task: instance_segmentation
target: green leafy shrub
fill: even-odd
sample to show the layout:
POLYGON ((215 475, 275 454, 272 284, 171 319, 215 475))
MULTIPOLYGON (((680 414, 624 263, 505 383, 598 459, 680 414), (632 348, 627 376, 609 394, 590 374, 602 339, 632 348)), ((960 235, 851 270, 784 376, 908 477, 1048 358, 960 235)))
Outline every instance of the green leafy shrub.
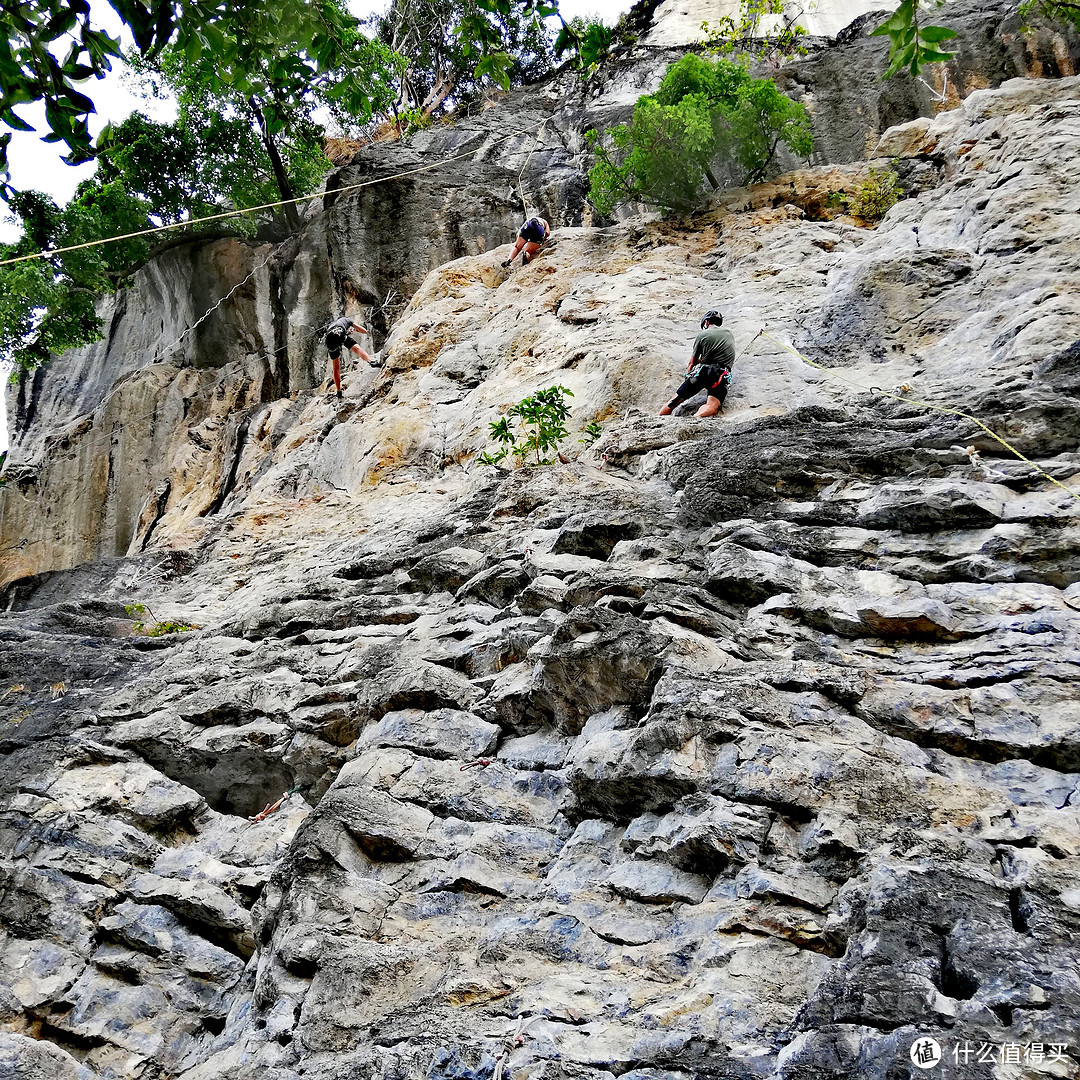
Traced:
POLYGON ((583 432, 584 437, 579 439, 578 442, 588 447, 592 446, 600 437, 603 433, 603 426, 599 423, 594 421, 587 424, 583 432))
POLYGON ((1020 16, 1026 20, 1034 16, 1065 25, 1080 33, 1080 4, 1069 0, 1026 0, 1020 5, 1019 12, 1020 16))
POLYGON ((613 41, 613 31, 594 16, 585 17, 577 16, 568 23, 564 21, 554 44, 554 54, 558 59, 566 52, 572 53, 572 59, 575 66, 581 71, 591 71, 608 55, 613 41))
POLYGON ((551 464, 558 451, 558 444, 569 435, 565 423, 571 409, 564 398, 574 396, 571 390, 561 386, 552 386, 524 399, 510 409, 508 415, 489 425, 489 437, 501 448, 495 453, 483 452, 478 459, 482 464, 497 466, 509 456, 515 457, 518 464, 551 464), (511 422, 514 417, 518 421, 516 431, 511 422))
POLYGON ((711 61, 690 53, 669 67, 656 94, 640 97, 629 125, 618 125, 605 135, 594 132, 588 137, 597 160, 590 174, 590 199, 601 213, 608 214, 625 202, 641 202, 686 214, 700 207, 707 191, 721 186, 713 169, 722 166, 735 184, 762 180, 781 142, 798 156, 809 156, 813 142, 806 108, 780 93, 771 79, 754 79, 742 65, 722 58, 711 61))
POLYGON ((877 169, 870 167, 868 179, 858 187, 848 202, 848 208, 850 213, 866 222, 878 222, 899 199, 902 193, 896 173, 890 169, 877 169))

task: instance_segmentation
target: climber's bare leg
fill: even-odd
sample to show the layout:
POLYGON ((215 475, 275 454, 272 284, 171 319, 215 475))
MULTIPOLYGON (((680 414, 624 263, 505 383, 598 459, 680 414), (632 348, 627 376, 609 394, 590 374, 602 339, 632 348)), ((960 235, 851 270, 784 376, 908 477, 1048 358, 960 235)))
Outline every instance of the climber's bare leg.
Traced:
POLYGON ((715 416, 720 412, 723 404, 720 399, 710 395, 702 406, 696 411, 696 416, 700 418, 706 418, 715 416))

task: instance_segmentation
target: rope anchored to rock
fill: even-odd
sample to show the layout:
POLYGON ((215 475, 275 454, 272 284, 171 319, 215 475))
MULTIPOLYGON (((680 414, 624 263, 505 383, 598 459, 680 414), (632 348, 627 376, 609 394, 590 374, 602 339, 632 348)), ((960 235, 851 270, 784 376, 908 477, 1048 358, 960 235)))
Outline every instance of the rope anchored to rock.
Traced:
MULTIPOLYGON (((794 356, 832 378, 867 393, 874 393, 910 404, 966 419, 977 426, 991 438, 1046 479, 1080 502, 1080 494, 1052 476, 1044 469, 1023 454, 979 419, 957 408, 939 405, 908 396, 906 385, 897 388, 899 392, 891 392, 875 386, 868 387, 838 374, 831 369, 810 359, 792 346, 778 339, 761 329, 755 337, 763 337, 794 356)), ((974 464, 978 464, 977 452, 972 448, 962 448, 974 464)))
POLYGON ((529 1017, 520 1019, 516 1032, 512 1036, 508 1036, 496 1061, 491 1080, 503 1080, 504 1074, 509 1058, 513 1051, 524 1044, 525 1028, 537 1017, 529 1017))
POLYGON ((289 800, 292 795, 299 791, 299 788, 293 788, 282 794, 282 795, 277 801, 272 804, 268 803, 261 812, 247 818, 247 822, 243 828, 247 828, 251 825, 262 821, 281 808, 284 803, 289 800))

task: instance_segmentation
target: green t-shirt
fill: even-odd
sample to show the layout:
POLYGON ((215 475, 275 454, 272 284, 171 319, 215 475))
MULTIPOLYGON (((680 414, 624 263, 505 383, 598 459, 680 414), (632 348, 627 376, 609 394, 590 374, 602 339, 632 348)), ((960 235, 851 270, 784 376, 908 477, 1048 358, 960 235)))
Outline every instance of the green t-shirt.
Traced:
POLYGON ((695 338, 693 349, 694 365, 701 364, 714 365, 728 370, 733 366, 735 355, 733 334, 730 330, 721 326, 710 325, 695 338))

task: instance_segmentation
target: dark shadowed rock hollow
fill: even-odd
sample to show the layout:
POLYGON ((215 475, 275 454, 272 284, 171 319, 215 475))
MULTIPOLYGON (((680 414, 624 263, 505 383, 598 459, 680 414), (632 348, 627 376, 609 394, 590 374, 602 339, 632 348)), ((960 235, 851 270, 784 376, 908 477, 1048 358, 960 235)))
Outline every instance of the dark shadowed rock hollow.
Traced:
POLYGON ((326 207, 289 246, 221 240, 168 252, 115 302, 106 340, 53 362, 13 392, 16 438, 1 491, 0 699, 0 1077, 4 1080, 904 1080, 1029 1080, 1080 1075, 1080 97, 1074 42, 1020 26, 1004 5, 943 8, 988 31, 965 44, 944 111, 876 79, 884 46, 857 28, 781 73, 813 103, 822 161, 722 197, 689 225, 638 216, 601 227, 584 202, 583 127, 632 103, 673 47, 644 45, 584 90, 564 75, 464 124, 358 160, 330 177, 326 207), (524 396, 557 383, 574 392, 564 463, 501 470, 478 464, 490 424, 524 396), (732 392, 719 419, 655 415, 680 380, 698 318, 710 306, 723 310, 738 347, 732 392), (344 400, 326 397, 320 327, 347 294, 370 325, 387 367, 347 366, 344 400), (909 193, 876 228, 818 213, 829 193, 858 183, 869 159, 895 163, 909 193), (522 174, 557 227, 556 242, 530 266, 501 269, 521 206, 509 188, 522 174), (342 186, 466 152, 439 181, 421 174, 350 199, 342 186), (913 1064, 912 1045, 930 1037, 945 1055, 932 1071, 913 1064), (496 140, 547 118, 543 136, 496 140), (188 334, 200 314, 235 286, 234 296, 188 334), (577 441, 590 421, 604 426, 592 448, 577 441))

